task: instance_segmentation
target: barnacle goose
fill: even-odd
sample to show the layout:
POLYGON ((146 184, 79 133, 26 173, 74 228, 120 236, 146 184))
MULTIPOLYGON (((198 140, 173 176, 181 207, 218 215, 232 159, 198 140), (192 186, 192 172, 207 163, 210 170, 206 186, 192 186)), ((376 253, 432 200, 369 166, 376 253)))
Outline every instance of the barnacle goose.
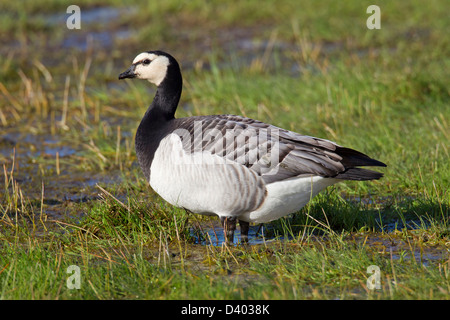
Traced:
POLYGON ((299 210, 313 197, 325 188, 342 180, 370 180, 382 178, 382 173, 361 168, 360 166, 387 166, 382 162, 375 160, 360 152, 340 146, 331 141, 295 133, 249 118, 233 115, 215 115, 174 118, 182 90, 182 77, 178 63, 171 55, 162 51, 149 51, 138 54, 129 69, 119 75, 119 79, 132 78, 145 79, 157 86, 155 97, 142 119, 136 133, 135 144, 139 164, 147 180, 155 191, 169 203, 195 213, 219 216, 224 227, 226 241, 232 244, 237 221, 240 225, 242 242, 248 242, 249 222, 263 223, 274 220, 299 210))

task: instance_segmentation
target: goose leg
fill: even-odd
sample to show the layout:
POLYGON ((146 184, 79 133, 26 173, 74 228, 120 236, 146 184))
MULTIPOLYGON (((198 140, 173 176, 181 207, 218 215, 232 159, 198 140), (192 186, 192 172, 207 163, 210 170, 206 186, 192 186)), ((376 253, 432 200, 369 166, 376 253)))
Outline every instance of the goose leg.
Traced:
POLYGON ((248 243, 248 238, 249 226, 249 222, 243 221, 244 220, 239 220, 239 222, 241 233, 241 242, 245 244, 248 243))
POLYGON ((234 236, 234 232, 236 229, 236 218, 234 217, 221 217, 221 222, 223 226, 225 239, 225 242, 229 245, 233 244, 234 236))

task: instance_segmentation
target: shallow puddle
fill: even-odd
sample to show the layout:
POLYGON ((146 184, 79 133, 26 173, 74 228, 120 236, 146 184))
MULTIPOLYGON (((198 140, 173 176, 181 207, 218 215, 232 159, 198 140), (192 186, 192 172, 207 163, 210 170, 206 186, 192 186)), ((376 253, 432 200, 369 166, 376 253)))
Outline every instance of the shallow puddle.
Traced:
MULTIPOLYGON (((203 226, 201 231, 197 228, 191 228, 191 234, 196 240, 196 244, 206 245, 221 246, 225 244, 224 231, 222 227, 218 225, 211 226, 203 226)), ((249 227, 249 245, 257 245, 266 243, 274 240, 276 238, 264 237, 264 226, 256 225, 249 227)), ((240 244, 240 231, 238 226, 235 232, 234 239, 234 244, 240 244)), ((277 237, 276 240, 280 240, 283 238, 277 237)))
POLYGON ((413 241, 406 241, 393 233, 386 233, 384 234, 370 234, 363 239, 359 238, 356 242, 361 244, 362 243, 374 250, 377 254, 381 254, 393 260, 400 260, 402 261, 413 260, 422 264, 425 266, 431 262, 447 261, 450 257, 450 253, 449 249, 442 245, 421 245, 417 242, 413 241))

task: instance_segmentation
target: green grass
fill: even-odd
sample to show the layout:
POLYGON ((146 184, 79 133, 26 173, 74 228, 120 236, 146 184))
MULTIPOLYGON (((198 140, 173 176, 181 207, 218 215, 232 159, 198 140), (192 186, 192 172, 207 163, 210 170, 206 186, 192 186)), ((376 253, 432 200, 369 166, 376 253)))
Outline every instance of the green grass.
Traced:
POLYGON ((98 7, 132 8, 106 23, 82 23, 82 30, 67 30, 64 25, 46 23, 48 16, 65 13, 67 5, 59 0, 10 2, 1 5, 0 35, 5 43, 0 49, 0 246, 0 299, 419 299, 446 299, 450 298, 449 255, 450 234, 449 219, 450 196, 449 137, 450 102, 448 89, 449 47, 447 9, 443 0, 424 7, 420 1, 405 3, 380 1, 382 30, 369 30, 365 27, 367 2, 354 1, 318 3, 312 1, 299 5, 297 1, 213 1, 165 2, 78 1, 82 13, 98 7), (163 48, 177 57, 183 68, 184 88, 177 116, 234 113, 258 119, 305 134, 321 137, 364 152, 388 165, 383 179, 372 182, 345 182, 327 189, 297 214, 269 224, 260 245, 229 247, 196 244, 196 235, 209 239, 203 231, 211 227, 212 221, 170 206, 157 196, 141 177, 134 151, 134 132, 156 90, 143 81, 118 82, 117 75, 127 68, 138 51, 163 48), (75 46, 74 35, 82 37, 91 32, 113 32, 129 29, 130 34, 107 45, 96 38, 84 52, 75 46), (369 290, 366 283, 370 264, 381 268, 381 290, 369 290), (80 266, 81 290, 67 288, 68 266, 80 266))
MULTIPOLYGON (((25 234, 21 235, 22 241, 28 236, 28 242, 9 243, 2 251, 1 297, 11 299, 264 299, 351 299, 355 298, 374 299, 446 299, 450 288, 448 262, 444 255, 430 264, 425 264, 407 248, 393 257, 392 253, 383 249, 383 245, 367 241, 368 234, 345 235, 326 231, 326 237, 305 240, 282 241, 260 246, 227 248, 219 247, 191 246, 186 240, 170 241, 170 235, 163 231, 157 247, 142 230, 125 233, 119 230, 108 235, 93 232, 94 226, 80 226, 70 225, 64 235, 49 234, 40 239, 25 234), (369 274, 365 271, 369 265, 377 265, 382 271, 382 288, 376 291, 369 290, 365 284, 369 274), (79 265, 81 274, 81 289, 68 289, 66 283, 69 276, 66 269, 72 265, 79 265)), ((130 222, 118 219, 113 223, 122 222, 119 226, 104 220, 102 231, 126 225, 130 222)), ((112 206, 104 210, 105 218, 111 220, 112 206)), ((135 223, 134 227, 145 228, 145 219, 135 223)), ((99 204, 97 209, 105 208, 106 204, 99 204)))

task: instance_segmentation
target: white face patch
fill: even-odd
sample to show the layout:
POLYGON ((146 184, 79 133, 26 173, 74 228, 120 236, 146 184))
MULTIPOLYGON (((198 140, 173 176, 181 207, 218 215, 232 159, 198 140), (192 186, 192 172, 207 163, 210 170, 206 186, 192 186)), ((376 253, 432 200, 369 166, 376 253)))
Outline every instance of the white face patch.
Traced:
POLYGON ((133 64, 136 64, 135 73, 137 78, 147 80, 152 83, 158 86, 164 79, 166 75, 168 67, 170 63, 169 59, 165 56, 153 54, 152 53, 142 52, 133 60, 133 64), (142 62, 148 59, 151 61, 150 64, 143 64, 142 62))

